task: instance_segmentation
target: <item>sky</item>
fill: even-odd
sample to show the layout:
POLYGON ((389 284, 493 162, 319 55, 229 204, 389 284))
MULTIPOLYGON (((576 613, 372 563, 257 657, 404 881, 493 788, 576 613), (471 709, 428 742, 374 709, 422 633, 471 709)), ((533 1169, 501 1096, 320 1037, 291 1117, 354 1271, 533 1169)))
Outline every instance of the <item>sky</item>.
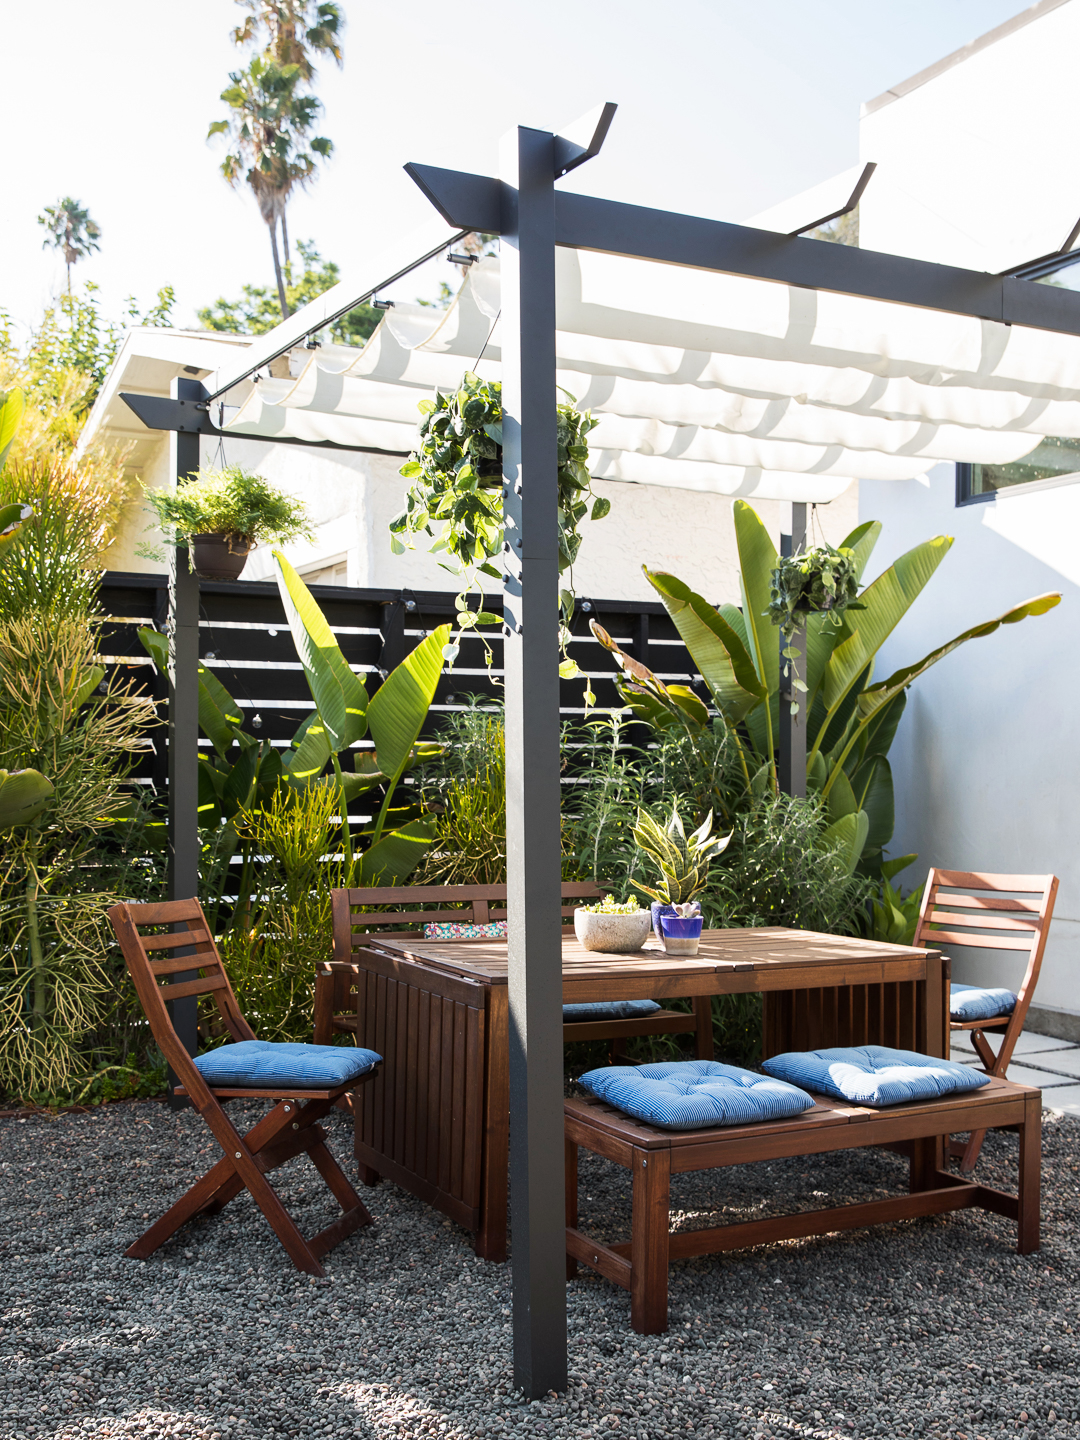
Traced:
MULTIPOLYGON (((608 0, 506 0, 494 5, 456 5, 453 0, 342 0, 347 19, 344 69, 324 63, 315 86, 326 107, 321 128, 337 148, 318 182, 290 207, 290 235, 311 240, 348 275, 350 249, 363 232, 411 228, 431 216, 429 205, 401 169, 407 160, 495 174, 500 135, 517 123, 557 130, 605 99, 620 105, 603 153, 560 184, 613 199, 738 221, 857 163, 859 105, 1026 8, 1015 0, 608 0)), ((34 323, 65 280, 62 259, 43 249, 38 214, 64 194, 79 199, 102 228, 101 252, 76 267, 76 278, 99 284, 106 313, 119 314, 123 297, 133 294, 145 308, 164 283, 177 290, 176 324, 195 324, 195 310, 221 295, 236 297, 244 283, 272 284, 269 236, 249 196, 231 190, 218 172, 222 148, 205 140, 208 124, 226 113, 218 95, 243 57, 228 37, 241 12, 232 0, 51 0, 46 27, 33 6, 8 6, 4 20, 5 78, 5 113, 21 122, 8 131, 0 212, 0 306, 21 328, 34 323)))

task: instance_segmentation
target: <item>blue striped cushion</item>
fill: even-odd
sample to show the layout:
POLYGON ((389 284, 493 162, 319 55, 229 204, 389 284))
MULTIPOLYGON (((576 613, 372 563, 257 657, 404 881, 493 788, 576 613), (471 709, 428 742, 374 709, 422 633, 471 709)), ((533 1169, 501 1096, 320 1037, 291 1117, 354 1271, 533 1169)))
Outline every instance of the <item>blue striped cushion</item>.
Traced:
POLYGON ((598 1002, 569 1004, 563 1006, 563 1022, 576 1022, 642 1018, 657 1012, 661 1007, 657 1002, 650 1000, 627 1000, 623 1001, 598 1002))
POLYGON ((977 1068, 913 1052, 872 1045, 855 1048, 834 1048, 811 1052, 791 1052, 765 1060, 762 1067, 770 1075, 835 1098, 876 1108, 972 1090, 988 1083, 990 1076, 977 1068))
POLYGON ((814 1106, 811 1096, 792 1085, 739 1068, 712 1061, 694 1061, 655 1063, 638 1067, 615 1066, 594 1070, 580 1077, 578 1084, 613 1106, 660 1128, 676 1130, 745 1124, 794 1115, 814 1106))
POLYGON ((970 1021, 1009 1016, 1013 1011, 1018 997, 1012 992, 1004 988, 986 989, 951 982, 950 989, 950 1018, 960 1021, 970 1021))
POLYGON ((266 1088, 281 1086, 288 1088, 330 1088, 358 1078, 381 1062, 382 1057, 373 1051, 351 1046, 332 1046, 285 1042, 276 1043, 253 1040, 226 1044, 195 1057, 194 1063, 209 1084, 266 1088))

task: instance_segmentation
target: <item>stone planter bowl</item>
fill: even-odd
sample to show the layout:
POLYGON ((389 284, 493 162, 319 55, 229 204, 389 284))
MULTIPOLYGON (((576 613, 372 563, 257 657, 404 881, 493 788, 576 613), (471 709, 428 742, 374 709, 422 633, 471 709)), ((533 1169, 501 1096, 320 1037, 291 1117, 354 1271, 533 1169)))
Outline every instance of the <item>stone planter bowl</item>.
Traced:
POLYGON ((651 918, 649 910, 642 910, 628 914, 616 914, 590 913, 578 907, 574 912, 575 935, 586 950, 610 953, 629 953, 639 951, 649 934, 651 926, 651 918))

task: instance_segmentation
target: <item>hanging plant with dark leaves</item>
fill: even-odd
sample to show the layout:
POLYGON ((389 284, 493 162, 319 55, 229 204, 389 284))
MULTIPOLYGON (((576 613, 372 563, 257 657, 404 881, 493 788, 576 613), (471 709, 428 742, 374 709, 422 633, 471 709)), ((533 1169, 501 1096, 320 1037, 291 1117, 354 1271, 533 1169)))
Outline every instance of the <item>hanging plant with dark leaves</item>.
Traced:
MULTIPOLYGON (((422 400, 418 407, 423 415, 417 447, 399 473, 410 481, 405 507, 390 523, 392 551, 403 554, 421 534, 430 538, 429 551, 446 557, 438 563, 464 581, 457 601, 457 618, 461 630, 499 623, 499 617, 483 610, 470 610, 467 601, 470 591, 478 589, 483 600, 482 574, 501 581, 504 573, 492 561, 502 552, 504 537, 502 489, 502 416, 501 385, 466 371, 460 388, 453 394, 436 393, 435 398, 422 400)), ((580 522, 588 515, 597 521, 610 511, 610 501, 592 493, 586 436, 598 424, 589 411, 580 412, 571 396, 557 406, 559 567, 560 575, 572 568, 581 546, 580 522)), ((564 646, 570 635, 567 628, 573 607, 572 589, 560 589, 564 646)), ((564 660, 560 673, 578 673, 574 662, 564 660)), ((447 648, 447 657, 452 663, 459 649, 455 640, 447 648)))

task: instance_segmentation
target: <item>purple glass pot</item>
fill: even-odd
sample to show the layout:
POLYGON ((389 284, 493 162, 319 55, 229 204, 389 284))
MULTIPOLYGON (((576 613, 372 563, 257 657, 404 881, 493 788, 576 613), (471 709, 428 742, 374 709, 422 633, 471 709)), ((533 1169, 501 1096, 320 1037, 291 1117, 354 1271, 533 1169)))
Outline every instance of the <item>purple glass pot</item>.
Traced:
POLYGON ((672 955, 697 955, 703 923, 702 916, 682 917, 675 915, 662 914, 660 918, 665 952, 672 955))
MULTIPOLYGON (((653 901, 650 906, 654 934, 662 941, 664 937, 661 928, 661 915, 675 916, 676 912, 674 906, 668 903, 657 901, 653 901)), ((700 916, 701 912, 700 902, 690 901, 693 915, 700 916)))

